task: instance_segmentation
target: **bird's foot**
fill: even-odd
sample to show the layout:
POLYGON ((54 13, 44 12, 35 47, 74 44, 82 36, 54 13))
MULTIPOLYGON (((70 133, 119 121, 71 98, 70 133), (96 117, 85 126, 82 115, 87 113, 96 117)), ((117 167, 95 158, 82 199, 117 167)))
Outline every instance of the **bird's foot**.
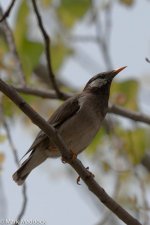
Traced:
POLYGON ((61 157, 62 164, 63 162, 64 164, 70 162, 72 162, 77 159, 77 154, 75 153, 71 150, 70 153, 71 151, 71 158, 69 160, 63 157, 61 157))
MULTIPOLYGON (((88 172, 88 174, 86 178, 87 178, 87 179, 91 177, 94 178, 95 176, 93 173, 89 171, 89 167, 86 167, 86 169, 88 172)), ((81 177, 79 175, 76 181, 78 185, 82 185, 80 183, 81 177)))
POLYGON ((82 177, 78 176, 76 181, 78 185, 82 185, 80 183, 81 178, 82 177))
POLYGON ((64 164, 68 162, 67 161, 64 157, 61 157, 62 164, 63 162, 64 164))
POLYGON ((77 158, 77 154, 75 153, 71 150, 72 157, 71 158, 71 162, 75 161, 77 158))

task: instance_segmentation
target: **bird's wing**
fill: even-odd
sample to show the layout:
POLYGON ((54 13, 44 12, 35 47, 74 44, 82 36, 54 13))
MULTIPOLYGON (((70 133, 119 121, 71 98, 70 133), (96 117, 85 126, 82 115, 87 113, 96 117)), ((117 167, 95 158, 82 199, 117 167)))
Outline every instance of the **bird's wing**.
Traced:
POLYGON ((34 149, 47 137, 43 131, 40 131, 34 141, 31 146, 28 150, 23 156, 20 160, 20 161, 30 152, 31 152, 32 149, 34 149))
POLYGON ((79 95, 77 95, 75 96, 70 98, 61 105, 54 113, 50 118, 48 121, 50 124, 56 128, 59 128, 62 124, 76 113, 77 113, 77 112, 80 108, 79 102, 78 101, 79 95))
MULTIPOLYGON (((51 125, 57 129, 58 128, 67 120, 75 114, 80 108, 80 106, 78 100, 79 95, 75 95, 77 96, 72 97, 67 100, 59 107, 58 108, 52 115, 48 121, 51 125)), ((40 131, 37 136, 33 143, 29 149, 26 153, 22 158, 28 154, 31 150, 36 148, 39 144, 47 138, 47 135, 42 131, 40 131)))

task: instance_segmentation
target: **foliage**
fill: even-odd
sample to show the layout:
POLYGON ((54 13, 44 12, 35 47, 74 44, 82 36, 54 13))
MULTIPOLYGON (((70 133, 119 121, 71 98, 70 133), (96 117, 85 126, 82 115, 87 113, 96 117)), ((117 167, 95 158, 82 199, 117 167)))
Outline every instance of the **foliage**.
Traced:
POLYGON ((28 36, 28 26, 29 8, 27 1, 23 0, 18 10, 18 12, 16 16, 16 21, 14 31, 15 43, 16 41, 17 48, 23 67, 23 69, 26 75, 26 77, 30 77, 31 74, 36 65, 39 63, 40 58, 43 51, 43 44, 39 42, 33 41, 30 40, 28 36))
POLYGON ((79 20, 85 15, 90 6, 90 1, 88 0, 71 0, 73 1, 67 0, 61 0, 61 3, 58 9, 58 13, 61 21, 63 22, 64 26, 69 27, 71 27, 79 20))
MULTIPOLYGON (((137 124, 130 123, 130 129, 123 126, 122 120, 112 117, 111 122, 108 120, 107 124, 104 124, 92 143, 88 148, 87 151, 89 157, 96 156, 94 159, 96 164, 100 164, 102 169, 101 172, 111 175, 113 168, 112 160, 115 164, 118 158, 122 160, 126 168, 131 167, 125 172, 118 175, 118 179, 120 183, 127 183, 128 187, 133 183, 134 170, 131 169, 139 166, 147 150, 150 149, 149 134, 149 130, 144 127, 137 126, 137 124), (103 152, 107 149, 107 153, 103 152), (105 155, 105 157, 100 157, 105 155)), ((64 90, 72 90, 72 87, 67 87, 66 83, 59 78, 58 74, 61 74, 61 69, 70 57, 76 54, 76 43, 70 41, 68 37, 73 34, 75 26, 93 13, 90 0, 62 0, 55 4, 54 5, 54 0, 43 0, 38 2, 43 21, 47 12, 51 15, 52 21, 55 21, 55 33, 51 28, 51 20, 45 28, 50 36, 50 49, 52 69, 57 77, 64 90)), ((13 32, 15 41, 25 76, 27 80, 27 85, 31 85, 35 88, 44 89, 49 88, 49 83, 45 79, 45 83, 40 81, 35 74, 36 69, 41 63, 47 70, 45 56, 45 48, 43 39, 31 38, 31 30, 34 29, 38 32, 39 28, 38 25, 35 26, 32 20, 33 16, 33 10, 30 1, 23 0, 17 7, 13 28, 13 32)), ((130 79, 120 82, 114 82, 111 89, 111 97, 110 101, 115 104, 134 111, 138 111, 140 107, 139 106, 138 98, 140 87, 139 82, 135 79, 130 79)), ((11 64, 5 62, 8 60, 9 50, 5 35, 0 32, 0 70, 5 72, 4 78, 14 85, 12 77, 15 77, 13 66, 15 70, 15 62, 11 64)), ((60 103, 50 100, 46 100, 24 94, 23 96, 27 102, 31 104, 35 109, 47 118, 55 109, 60 103)), ((3 96, 1 100, 3 107, 5 117, 11 119, 20 115, 19 109, 11 103, 7 97, 3 96)), ((124 195, 124 193, 119 194, 119 200, 123 202, 129 206, 129 204, 136 205, 137 203, 135 199, 130 199, 128 195, 124 195)), ((129 7, 134 6, 136 0, 117 0, 118 4, 129 7)), ((106 8, 101 7, 101 1, 100 0, 97 9, 96 9, 100 16, 102 10, 107 10, 106 8)), ((4 162, 5 155, 0 152, 0 164, 4 162)), ((0 135, 0 142, 5 141, 5 136, 0 135)), ((87 19, 86 21, 86 25, 93 27, 87 19)), ((88 45, 89 42, 84 41, 80 42, 88 45)), ((25 124, 29 125, 26 120, 22 120, 25 124)), ((93 32, 88 36, 93 38, 93 32)), ((84 70, 87 65, 85 60, 84 70)), ((99 46, 95 40, 95 43, 99 49, 99 46)), ((76 68, 72 68, 72 70, 76 70, 76 68)), ((122 169, 122 165, 118 168, 122 169)), ((147 178, 145 173, 145 177, 145 181, 147 178)), ((44 77, 44 76, 41 72, 41 76, 44 77)), ((103 29, 99 31, 101 33, 103 29)), ((82 54, 82 48, 80 50, 82 54)))
POLYGON ((125 5, 128 6, 132 6, 135 2, 135 0, 119 0, 120 3, 125 5))
POLYGON ((111 96, 112 103, 128 108, 136 111, 137 109, 138 111, 138 101, 137 96, 138 98, 139 85, 137 80, 126 80, 126 81, 115 83, 117 82, 113 82, 111 90, 111 96))

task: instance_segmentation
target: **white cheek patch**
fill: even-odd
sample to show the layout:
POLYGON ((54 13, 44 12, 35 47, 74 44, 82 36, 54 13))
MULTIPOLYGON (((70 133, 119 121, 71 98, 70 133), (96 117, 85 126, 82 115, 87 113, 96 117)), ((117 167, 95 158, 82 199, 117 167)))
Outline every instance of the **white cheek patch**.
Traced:
POLYGON ((101 78, 97 79, 90 83, 90 86, 93 87, 100 87, 106 84, 107 82, 107 80, 103 79, 99 79, 101 78))

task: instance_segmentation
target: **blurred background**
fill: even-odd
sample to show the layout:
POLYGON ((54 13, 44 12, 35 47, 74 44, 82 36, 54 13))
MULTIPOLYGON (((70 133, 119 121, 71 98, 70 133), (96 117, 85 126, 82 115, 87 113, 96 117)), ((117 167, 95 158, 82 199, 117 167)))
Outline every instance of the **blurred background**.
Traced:
MULTIPOLYGON (((60 90, 66 93, 73 94, 81 91, 87 81, 96 73, 117 68, 123 66, 128 66, 115 80, 112 86, 110 102, 121 107, 148 115, 150 114, 150 29, 149 25, 150 17, 150 1, 144 0, 42 0, 36 1, 45 28, 50 38, 51 63, 60 90)), ((12 179, 12 175, 17 168, 19 161, 31 145, 39 130, 14 104, 2 94, 0 94, 0 119, 1 123, 0 132, 0 221, 6 218, 12 220, 19 218, 30 221, 35 220, 36 224, 61 225, 77 224, 88 225, 119 225, 124 224, 99 202, 81 181, 81 185, 76 184, 77 175, 69 165, 63 164, 60 159, 49 159, 31 173, 24 187, 17 186, 12 179)), ((90 146, 79 157, 85 166, 89 166, 99 184, 118 202, 144 225, 149 225, 150 215, 150 129, 148 124, 139 123, 113 114, 108 114, 104 125, 90 146)), ((0 76, 8 83, 16 87, 27 102, 42 116, 47 119, 63 101, 49 98, 45 99, 29 93, 23 93, 23 87, 27 87, 47 91, 53 90, 47 71, 47 61, 45 55, 45 43, 38 24, 31 0, 20 0, 15 3, 8 18, 0 24, 0 76)), ((0 0, 0 19, 12 1, 0 0)))

